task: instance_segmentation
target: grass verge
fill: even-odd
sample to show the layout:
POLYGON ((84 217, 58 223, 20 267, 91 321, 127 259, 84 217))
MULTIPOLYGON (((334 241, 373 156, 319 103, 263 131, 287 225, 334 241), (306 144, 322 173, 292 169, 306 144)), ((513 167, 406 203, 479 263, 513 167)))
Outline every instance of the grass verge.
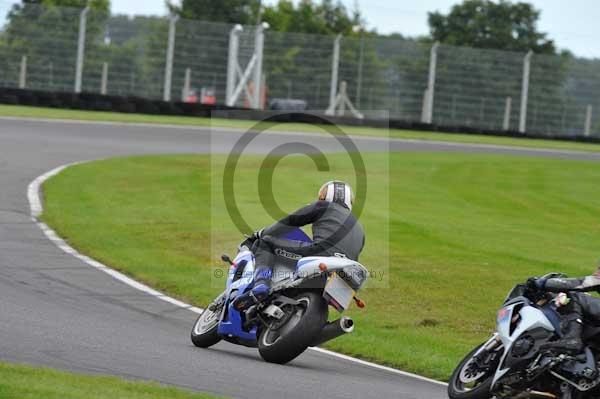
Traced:
MULTIPOLYGON (((389 245, 389 286, 365 289, 366 310, 350 310, 358 325, 354 333, 326 344, 331 349, 445 380, 459 359, 493 330, 496 310, 511 286, 527 277, 557 270, 578 276, 591 271, 600 247, 600 170, 597 163, 566 160, 480 154, 391 153, 389 165, 381 165, 381 154, 365 154, 370 191, 362 219, 368 239, 361 261, 368 266, 382 262, 379 249, 389 245), (386 201, 377 190, 389 183, 390 191, 389 211, 381 204, 386 201), (377 166, 390 168, 390 182, 378 172, 377 166), (389 224, 389 238, 379 232, 389 224)), ((43 219, 80 251, 172 295, 203 306, 222 290, 223 281, 215 282, 210 269, 218 261, 211 252, 211 228, 219 233, 217 246, 233 251, 241 235, 227 224, 227 213, 211 211, 210 181, 219 181, 218 170, 224 163, 223 157, 193 156, 156 156, 110 159, 71 167, 44 184, 45 208, 43 219)), ((279 163, 275 172, 276 200, 287 212, 307 202, 325 178, 315 171, 311 160, 304 157, 287 157, 279 163)), ((235 192, 242 211, 256 228, 271 222, 252 191, 243 186, 235 192)), ((236 173, 236 183, 254 184, 259 158, 245 157, 236 173)), ((348 178, 349 171, 341 170, 339 178, 348 178)), ((328 158, 335 165, 338 154, 328 158)))
MULTIPOLYGON (((249 121, 228 119, 153 115, 90 111, 7 105, 0 105, 0 116, 59 119, 109 122, 162 124, 203 127, 211 126, 229 128, 247 129, 257 122, 249 121)), ((537 139, 526 139, 467 134, 455 134, 394 129, 389 130, 366 127, 342 126, 345 133, 360 136, 387 137, 406 139, 427 140, 463 143, 483 144, 569 150, 600 152, 600 145, 595 144, 571 142, 537 139)), ((275 125, 270 129, 280 131, 323 133, 323 129, 316 125, 291 123, 275 125)))
POLYGON ((104 399, 108 398, 113 399, 208 399, 217 397, 204 394, 194 393, 149 382, 134 382, 115 377, 85 375, 55 370, 53 369, 0 362, 0 397, 4 399, 104 399))

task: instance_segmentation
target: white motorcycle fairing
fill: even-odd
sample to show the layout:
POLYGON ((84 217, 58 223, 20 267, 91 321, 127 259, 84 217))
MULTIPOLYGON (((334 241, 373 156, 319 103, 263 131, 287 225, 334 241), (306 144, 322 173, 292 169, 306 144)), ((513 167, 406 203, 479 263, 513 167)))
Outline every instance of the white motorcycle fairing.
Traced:
POLYGON ((525 332, 538 328, 542 328, 552 333, 556 330, 553 325, 541 310, 529 305, 524 302, 514 302, 504 307, 498 312, 497 327, 497 333, 503 345, 504 350, 497 370, 492 383, 493 388, 496 384, 510 369, 510 367, 502 368, 508 354, 512 349, 514 344, 521 336, 525 332), (511 333, 511 326, 513 318, 518 315, 520 316, 520 320, 511 333), (517 312, 515 312, 515 308, 520 308, 517 312))

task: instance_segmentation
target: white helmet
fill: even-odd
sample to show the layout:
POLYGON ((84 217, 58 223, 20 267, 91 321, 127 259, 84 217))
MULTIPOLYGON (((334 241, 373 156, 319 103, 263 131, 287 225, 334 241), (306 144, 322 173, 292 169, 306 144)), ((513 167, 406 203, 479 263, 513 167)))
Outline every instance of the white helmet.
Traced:
POLYGON ((354 195, 352 189, 349 184, 341 181, 329 181, 322 186, 319 191, 318 198, 320 200, 324 200, 330 202, 336 202, 341 204, 351 210, 354 202, 354 195))

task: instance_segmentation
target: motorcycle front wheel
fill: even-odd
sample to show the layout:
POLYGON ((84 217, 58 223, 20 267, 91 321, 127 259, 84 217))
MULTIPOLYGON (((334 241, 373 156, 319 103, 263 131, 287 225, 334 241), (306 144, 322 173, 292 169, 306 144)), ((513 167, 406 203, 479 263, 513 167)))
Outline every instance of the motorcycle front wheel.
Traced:
POLYGON ((199 316, 194 325, 191 332, 191 341, 196 347, 207 348, 219 342, 221 339, 217 332, 218 328, 221 309, 211 310, 207 307, 199 316))
POLYGON ((448 385, 448 395, 450 399, 489 399, 493 397, 490 391, 493 380, 493 373, 486 370, 479 370, 475 363, 475 355, 484 344, 477 347, 464 358, 453 372, 448 385))
POLYGON ((283 323, 274 323, 263 328, 259 334, 258 347, 261 357, 268 362, 280 364, 284 364, 294 359, 306 350, 321 331, 327 320, 328 312, 327 304, 320 293, 308 291, 300 293, 293 298, 300 303, 295 306, 288 305, 282 309, 286 314, 283 323))

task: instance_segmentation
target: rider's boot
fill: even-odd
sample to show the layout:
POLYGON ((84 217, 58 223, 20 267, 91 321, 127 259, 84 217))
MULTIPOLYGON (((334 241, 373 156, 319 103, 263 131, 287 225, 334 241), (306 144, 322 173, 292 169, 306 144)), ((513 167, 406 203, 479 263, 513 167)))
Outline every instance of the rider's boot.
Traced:
POLYGON ((540 350, 551 350, 555 352, 573 355, 577 355, 583 352, 584 346, 582 339, 583 328, 582 319, 583 318, 579 302, 577 300, 572 303, 564 307, 564 311, 561 312, 562 308, 558 310, 562 313, 561 322, 561 329, 563 334, 560 340, 545 343, 541 345, 540 350))
POLYGON ((566 354, 575 355, 582 353, 584 347, 581 338, 564 338, 559 340, 545 343, 540 346, 540 350, 550 350, 558 353, 562 353, 566 354))
POLYGON ((271 288, 271 279, 272 271, 268 268, 258 268, 255 273, 255 282, 253 288, 236 298, 233 302, 233 307, 240 312, 246 310, 252 306, 262 302, 267 299, 271 288))

